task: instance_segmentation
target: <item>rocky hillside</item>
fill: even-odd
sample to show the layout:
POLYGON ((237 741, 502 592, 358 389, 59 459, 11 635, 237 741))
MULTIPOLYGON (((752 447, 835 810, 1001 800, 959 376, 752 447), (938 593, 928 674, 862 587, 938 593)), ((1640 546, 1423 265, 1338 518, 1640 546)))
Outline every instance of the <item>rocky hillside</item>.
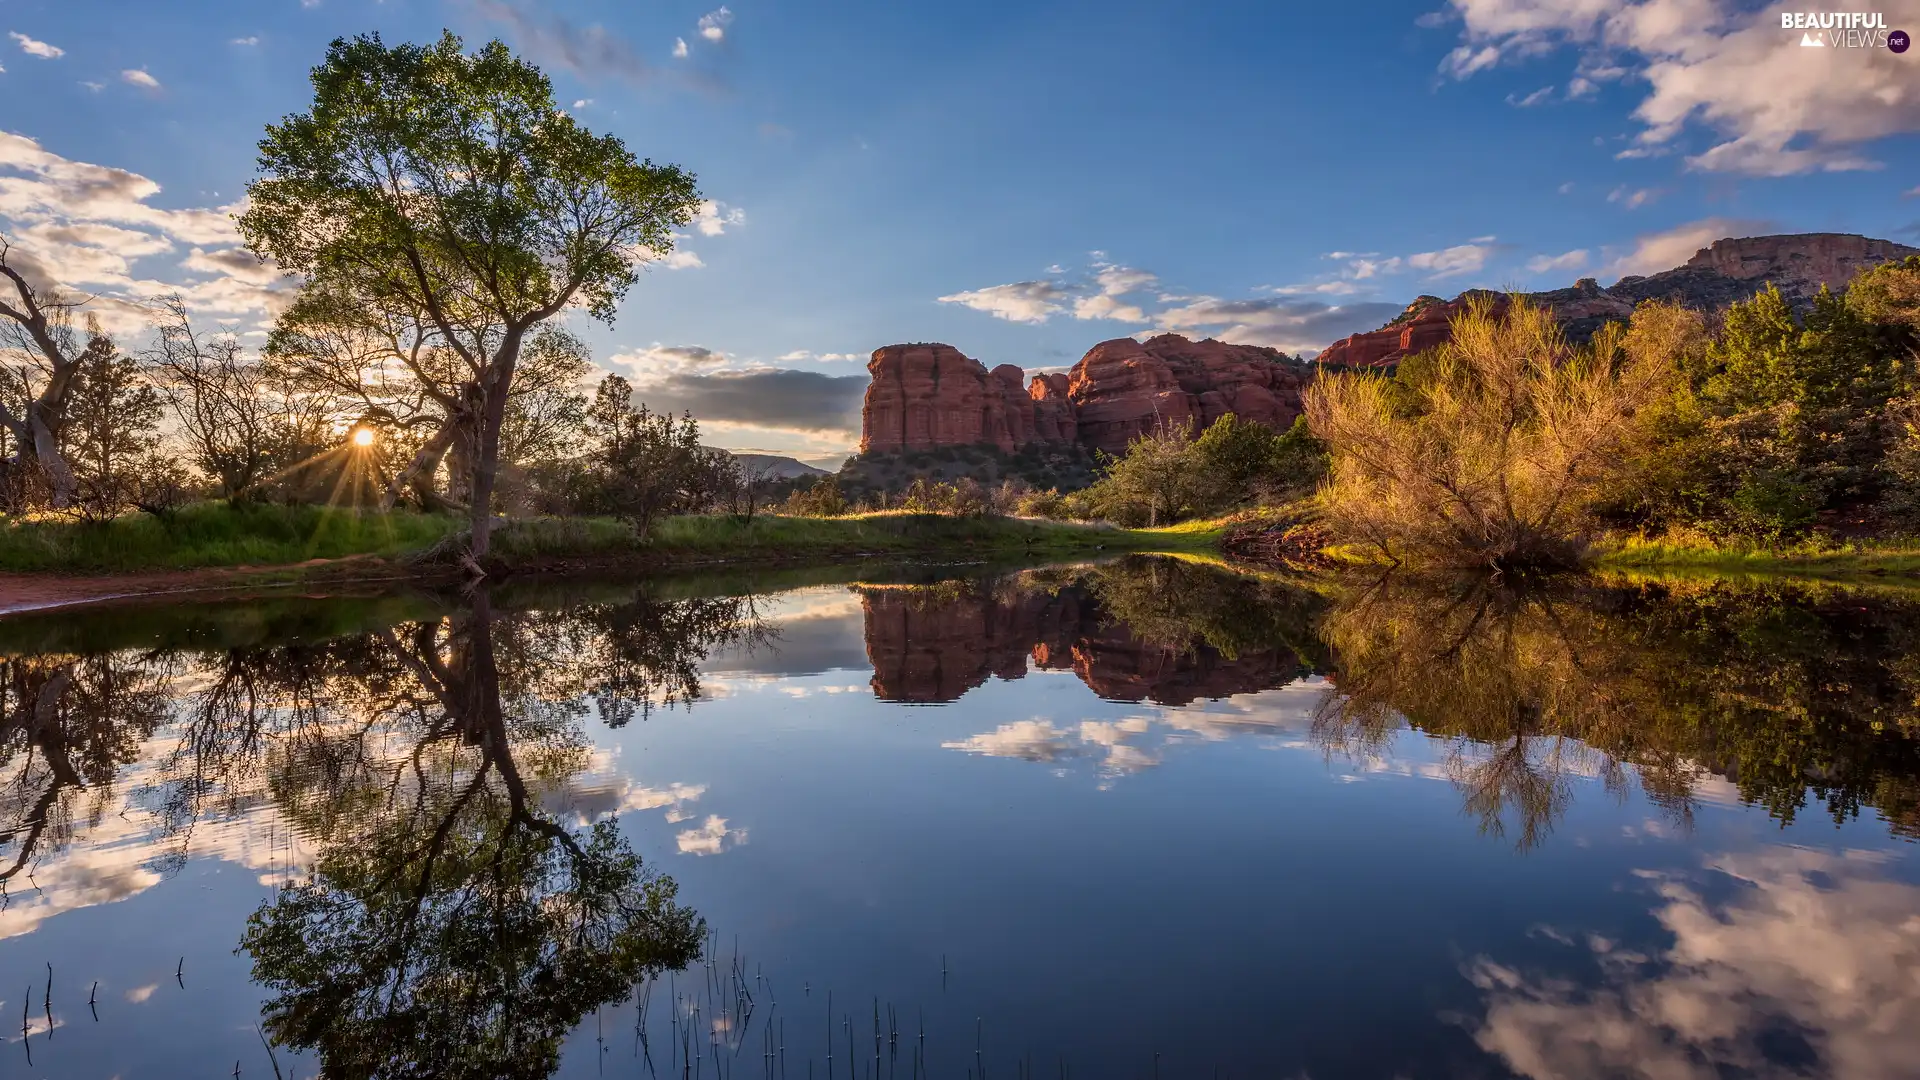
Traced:
MULTIPOLYGON (((1009 363, 991 368, 943 343, 889 345, 872 353, 862 415, 861 455, 889 457, 953 447, 995 448, 999 453, 1124 451, 1131 438, 1165 424, 1191 423, 1199 430, 1226 412, 1283 429, 1300 414, 1302 389, 1315 367, 1272 349, 1164 334, 1140 341, 1124 337, 1096 344, 1068 371, 1032 375, 1009 363)), ((1582 279, 1570 288, 1530 294, 1533 300, 1553 310, 1573 338, 1583 341, 1608 320, 1624 319, 1644 299, 1672 300, 1704 310, 1718 310, 1772 282, 1797 306, 1805 307, 1823 284, 1841 290, 1862 269, 1918 253, 1920 249, 1858 235, 1818 233, 1723 239, 1700 251, 1680 267, 1647 276, 1629 276, 1604 289, 1593 279, 1582 279)), ((1333 343, 1316 360, 1323 365, 1382 366, 1449 340, 1449 321, 1476 294, 1503 305, 1505 296, 1474 290, 1450 300, 1423 295, 1386 326, 1333 343)))
MULTIPOLYGON (((1699 251, 1682 266, 1648 276, 1628 276, 1604 289, 1593 279, 1582 279, 1570 288, 1530 294, 1532 300, 1553 310, 1573 339, 1584 340, 1607 321, 1626 318, 1637 303, 1649 299, 1669 300, 1703 310, 1717 310, 1747 297, 1771 281, 1797 307, 1806 308, 1823 284, 1841 290, 1860 271, 1890 260, 1920 254, 1920 249, 1853 234, 1813 233, 1722 239, 1699 251)), ((1400 316, 1379 330, 1358 334, 1332 344, 1316 358, 1321 365, 1379 366, 1448 341, 1448 321, 1476 292, 1468 292, 1450 301, 1431 296, 1418 297, 1400 316)))
POLYGON ((1069 372, 1027 375, 1015 365, 986 366, 945 344, 892 345, 875 351, 868 366, 872 379, 864 400, 862 454, 883 454, 986 443, 1008 454, 1030 447, 1073 446, 1119 453, 1134 436, 1163 424, 1192 422, 1198 430, 1228 412, 1277 427, 1289 425, 1300 412, 1300 391, 1309 373, 1308 366, 1276 350, 1207 340, 1196 342, 1170 333, 1141 342, 1125 337, 1096 344, 1069 372))

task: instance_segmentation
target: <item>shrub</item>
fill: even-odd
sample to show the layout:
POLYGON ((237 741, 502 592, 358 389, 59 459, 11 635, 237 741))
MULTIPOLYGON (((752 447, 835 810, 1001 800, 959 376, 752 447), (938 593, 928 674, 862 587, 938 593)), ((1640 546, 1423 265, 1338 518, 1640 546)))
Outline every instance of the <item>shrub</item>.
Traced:
POLYGON ((1516 295, 1498 318, 1489 299, 1475 298, 1453 322, 1451 342, 1437 351, 1431 371, 1416 385, 1395 387, 1388 376, 1366 373, 1335 375, 1316 381, 1305 398, 1312 433, 1326 445, 1331 471, 1322 492, 1327 525, 1340 540, 1372 546, 1389 559, 1502 568, 1574 562, 1585 546, 1587 509, 1598 501, 1635 436, 1634 415, 1661 395, 1672 375, 1671 357, 1643 342, 1627 343, 1617 325, 1604 328, 1586 350, 1570 347, 1549 312, 1516 295))

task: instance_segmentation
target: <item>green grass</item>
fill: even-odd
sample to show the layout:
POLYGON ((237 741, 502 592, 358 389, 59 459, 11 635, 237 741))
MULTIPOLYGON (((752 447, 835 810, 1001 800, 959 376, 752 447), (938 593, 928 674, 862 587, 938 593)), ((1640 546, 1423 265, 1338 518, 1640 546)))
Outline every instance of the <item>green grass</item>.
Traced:
MULTIPOLYGON (((596 518, 537 518, 506 522, 494 532, 494 557, 507 567, 536 569, 592 563, 614 568, 671 565, 786 565, 863 556, 901 556, 976 559, 1074 556, 1109 551, 1197 551, 1209 549, 1220 533, 1218 523, 1198 522, 1161 529, 1133 530, 1026 519, 887 512, 824 518, 761 515, 745 522, 719 514, 662 519, 644 542, 622 522, 596 518)), ((330 508, 202 504, 187 508, 165 523, 149 515, 128 515, 103 524, 47 520, 0 522, 0 571, 82 574, 243 567, 283 567, 314 560, 366 555, 401 560, 420 554, 465 527, 460 518, 400 511, 382 514, 330 508)))
POLYGON ((1017 554, 1048 556, 1193 547, 1208 541, 1204 530, 1131 530, 1028 519, 884 512, 825 518, 760 515, 748 522, 722 515, 682 516, 659 521, 644 542, 619 523, 600 519, 546 518, 511 522, 494 535, 494 555, 510 564, 574 559, 624 559, 663 564, 776 563, 861 556, 928 555, 965 558, 1017 554))
POLYGON ((453 517, 398 511, 386 515, 315 506, 249 506, 237 508, 210 502, 185 508, 167 522, 146 514, 130 514, 100 524, 52 520, 7 521, 0 525, 0 570, 28 572, 102 573, 245 566, 272 566, 358 555, 396 556, 423 549, 461 527, 453 517))
POLYGON ((1663 542, 1631 538, 1602 546, 1594 566, 1600 570, 1648 570, 1713 574, 1728 576, 1771 576, 1843 579, 1861 577, 1920 576, 1920 547, 1898 543, 1838 543, 1810 541, 1775 547, 1663 542))

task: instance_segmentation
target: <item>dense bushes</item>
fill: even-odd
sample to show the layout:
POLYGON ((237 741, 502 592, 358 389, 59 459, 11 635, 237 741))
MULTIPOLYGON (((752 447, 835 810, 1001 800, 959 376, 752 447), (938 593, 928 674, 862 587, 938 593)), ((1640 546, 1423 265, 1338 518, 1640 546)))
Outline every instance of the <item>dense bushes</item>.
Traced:
POLYGON ((1802 316, 1771 285, 1715 318, 1661 303, 1643 303, 1626 326, 1606 326, 1586 348, 1570 347, 1548 313, 1515 296, 1502 314, 1478 301, 1454 321, 1452 343, 1403 363, 1395 373, 1325 376, 1307 394, 1311 429, 1327 444, 1333 467, 1320 501, 1334 535, 1398 560, 1505 567, 1574 562, 1601 528, 1775 541, 1819 526, 1906 531, 1920 527, 1920 385, 1915 379, 1914 327, 1920 319, 1920 257, 1862 274, 1844 299, 1823 290, 1802 316))
POLYGON ((1063 508, 1070 516, 1095 517, 1128 526, 1154 526, 1219 513, 1250 503, 1272 501, 1311 491, 1324 469, 1324 451, 1302 420, 1284 434, 1227 413, 1194 439, 1191 426, 1167 427, 1135 438, 1124 456, 1108 460, 1105 476, 1085 491, 1065 500, 1063 508))
POLYGON ((1340 537, 1368 545, 1389 559, 1510 566, 1570 561, 1579 551, 1583 514, 1635 435, 1635 414, 1660 395, 1670 366, 1659 350, 1665 339, 1645 334, 1628 345, 1615 327, 1603 331, 1587 349, 1570 348, 1550 313, 1516 297, 1498 317, 1489 301, 1475 299, 1453 324, 1453 339, 1424 363, 1394 376, 1361 373, 1328 377, 1311 386, 1306 415, 1331 456, 1331 475, 1321 495, 1328 526, 1340 537))

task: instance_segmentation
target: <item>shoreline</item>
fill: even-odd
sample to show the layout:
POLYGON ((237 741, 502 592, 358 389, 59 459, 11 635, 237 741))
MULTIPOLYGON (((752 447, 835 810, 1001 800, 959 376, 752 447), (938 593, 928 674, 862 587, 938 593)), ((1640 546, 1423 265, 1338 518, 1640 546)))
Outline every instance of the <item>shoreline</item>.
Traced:
MULTIPOLYGON (((1218 530, 1203 524, 1140 530, 1015 518, 949 518, 938 515, 896 515, 811 519, 776 518, 768 515, 744 523, 713 519, 670 519, 648 543, 611 530, 610 523, 578 519, 525 520, 496 534, 496 554, 484 563, 492 583, 579 577, 647 577, 686 574, 804 570, 870 563, 942 564, 1047 562, 1125 554, 1215 552, 1218 530)), ((470 579, 456 564, 422 550, 397 554, 362 554, 281 564, 106 570, 87 567, 0 571, 0 619, 85 607, 148 603, 165 599, 220 600, 302 589, 353 590, 369 587, 453 588, 470 579)))

